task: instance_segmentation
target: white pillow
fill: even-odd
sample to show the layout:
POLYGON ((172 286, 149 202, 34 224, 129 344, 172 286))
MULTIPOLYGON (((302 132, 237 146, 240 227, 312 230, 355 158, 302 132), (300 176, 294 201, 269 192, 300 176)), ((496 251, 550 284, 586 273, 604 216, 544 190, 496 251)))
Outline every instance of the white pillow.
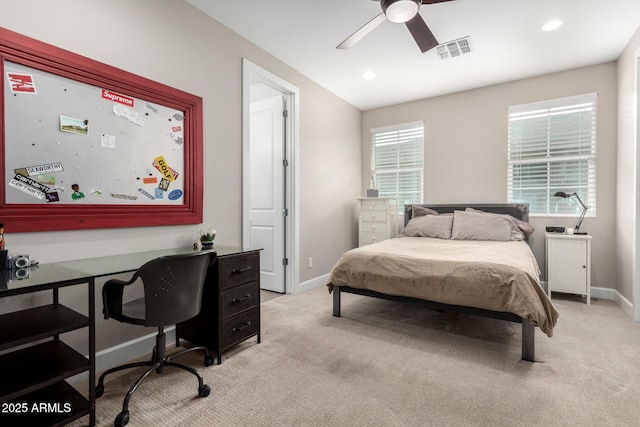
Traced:
POLYGON ((446 239, 450 239, 451 237, 453 219, 453 215, 449 214, 433 215, 430 214, 416 217, 410 219, 407 225, 401 233, 402 236, 413 237, 430 237, 446 239))
POLYGON ((489 215, 497 215, 505 218, 513 223, 511 240, 525 240, 535 231, 534 227, 527 222, 519 219, 507 214, 500 214, 488 212, 483 211, 468 207, 464 211, 469 212, 483 213, 489 215))
POLYGON ((497 241, 510 241, 512 233, 512 222, 500 216, 482 213, 459 211, 454 211, 452 231, 451 238, 458 240, 474 240, 497 241))

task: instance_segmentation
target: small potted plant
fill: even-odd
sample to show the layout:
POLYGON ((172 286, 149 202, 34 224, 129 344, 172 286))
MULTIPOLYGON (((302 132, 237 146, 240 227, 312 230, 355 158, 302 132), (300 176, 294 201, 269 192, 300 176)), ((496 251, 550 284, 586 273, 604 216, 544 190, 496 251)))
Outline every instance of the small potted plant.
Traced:
POLYGON ((216 230, 212 228, 205 228, 200 230, 200 241, 203 248, 209 248, 213 246, 216 233, 216 230))

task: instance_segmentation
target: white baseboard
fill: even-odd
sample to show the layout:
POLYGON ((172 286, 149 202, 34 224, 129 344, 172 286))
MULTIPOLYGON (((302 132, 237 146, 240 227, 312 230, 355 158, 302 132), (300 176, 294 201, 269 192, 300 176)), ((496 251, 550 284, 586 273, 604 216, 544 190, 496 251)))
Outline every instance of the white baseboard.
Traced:
POLYGON ((304 292, 317 287, 322 286, 326 286, 329 281, 330 273, 325 274, 304 282, 300 283, 293 293, 295 294, 304 292))
POLYGON ((617 303, 621 308, 624 312, 632 318, 634 318, 634 313, 633 304, 615 289, 610 288, 592 287, 591 290, 591 296, 595 298, 599 298, 604 299, 611 300, 617 303))
MULTIPOLYGON (((151 353, 156 343, 156 332, 140 337, 97 352, 95 356, 96 375, 112 367, 124 364, 134 359, 146 354, 151 353)), ((165 329, 165 341, 168 347, 174 346, 175 342, 175 325, 165 329)), ((88 378, 88 371, 72 377, 71 382, 85 380, 88 378)))
MULTIPOLYGON (((615 289, 611 288, 595 287, 591 287, 591 298, 597 298, 604 299, 613 301, 617 303, 623 311, 633 319, 634 317, 634 313, 633 304, 615 289)), ((541 281, 541 284, 546 292, 547 286, 545 281, 541 281)))

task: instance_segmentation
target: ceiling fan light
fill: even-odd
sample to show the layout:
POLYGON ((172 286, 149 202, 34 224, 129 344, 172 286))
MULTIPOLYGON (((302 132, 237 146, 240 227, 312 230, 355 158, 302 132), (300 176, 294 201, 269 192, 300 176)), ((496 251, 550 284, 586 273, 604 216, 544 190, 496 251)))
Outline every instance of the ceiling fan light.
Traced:
POLYGON ((552 20, 548 22, 542 27, 542 30, 548 32, 548 31, 552 31, 562 26, 563 22, 559 20, 552 20))
POLYGON ((420 0, 383 0, 381 4, 386 17, 390 21, 396 23, 404 23, 410 20, 417 15, 421 3, 420 0))

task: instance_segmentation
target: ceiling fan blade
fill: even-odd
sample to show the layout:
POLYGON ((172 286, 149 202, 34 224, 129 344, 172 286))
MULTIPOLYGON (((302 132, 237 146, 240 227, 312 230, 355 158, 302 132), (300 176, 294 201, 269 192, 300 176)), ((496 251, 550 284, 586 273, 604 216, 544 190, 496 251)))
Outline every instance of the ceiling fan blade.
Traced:
POLYGON ((439 44, 435 37, 419 13, 415 17, 405 23, 419 47, 423 53, 435 47, 439 44))
POLYGON ((375 17, 351 35, 336 47, 338 49, 347 49, 353 46, 383 22, 387 19, 386 18, 383 12, 375 17))
POLYGON ((452 1, 454 0, 422 0, 421 4, 432 4, 444 2, 452 1))

